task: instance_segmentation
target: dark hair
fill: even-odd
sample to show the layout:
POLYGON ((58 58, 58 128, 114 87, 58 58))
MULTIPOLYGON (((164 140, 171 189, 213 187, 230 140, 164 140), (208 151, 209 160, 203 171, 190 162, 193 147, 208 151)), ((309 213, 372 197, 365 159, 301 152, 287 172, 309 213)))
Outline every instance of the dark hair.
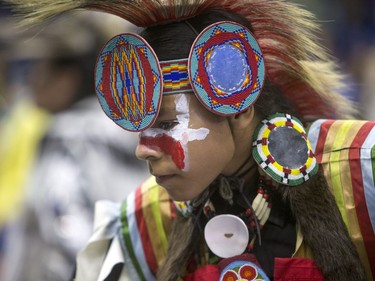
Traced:
MULTIPOLYGON (((196 37, 203 29, 212 24, 219 21, 232 21, 240 24, 252 31, 252 27, 249 21, 240 15, 217 9, 211 9, 193 18, 183 21, 149 27, 142 31, 140 35, 152 46, 160 61, 188 58, 191 47, 196 37)), ((258 115, 262 118, 277 112, 286 112, 296 116, 295 110, 292 106, 282 94, 280 90, 269 81, 266 76, 265 84, 259 97, 254 106, 258 115)))

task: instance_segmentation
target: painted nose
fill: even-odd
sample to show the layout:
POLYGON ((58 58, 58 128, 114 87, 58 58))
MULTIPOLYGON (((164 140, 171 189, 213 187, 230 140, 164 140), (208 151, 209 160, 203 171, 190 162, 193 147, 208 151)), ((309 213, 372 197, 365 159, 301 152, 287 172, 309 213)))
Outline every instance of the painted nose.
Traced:
POLYGON ((143 160, 154 160, 159 159, 162 155, 162 151, 160 147, 154 142, 152 137, 148 137, 140 136, 139 139, 138 144, 135 150, 135 154, 138 159, 143 160))

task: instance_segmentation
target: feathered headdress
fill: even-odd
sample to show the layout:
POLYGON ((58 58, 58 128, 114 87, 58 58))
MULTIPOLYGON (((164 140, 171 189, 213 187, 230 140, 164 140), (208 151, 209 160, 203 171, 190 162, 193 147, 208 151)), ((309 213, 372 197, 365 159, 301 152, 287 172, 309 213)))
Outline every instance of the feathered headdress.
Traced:
POLYGON ((14 4, 17 12, 23 16, 23 23, 29 25, 43 21, 61 13, 76 9, 86 9, 110 13, 118 16, 138 26, 145 27, 190 18, 210 8, 220 9, 236 13, 248 19, 252 26, 255 35, 263 52, 266 69, 266 77, 281 89, 283 93, 297 109, 297 113, 306 121, 318 118, 352 118, 356 111, 352 104, 339 93, 344 87, 344 76, 335 70, 336 65, 324 48, 317 43, 316 33, 319 28, 313 15, 295 4, 289 3, 283 0, 52 0, 8 0, 9 3, 14 4))

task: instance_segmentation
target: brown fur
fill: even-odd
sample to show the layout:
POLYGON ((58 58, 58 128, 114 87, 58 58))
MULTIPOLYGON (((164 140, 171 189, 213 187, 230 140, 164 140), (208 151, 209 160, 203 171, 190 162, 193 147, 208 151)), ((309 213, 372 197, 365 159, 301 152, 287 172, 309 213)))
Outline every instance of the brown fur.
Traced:
POLYGON ((355 247, 350 238, 347 230, 333 196, 327 187, 326 181, 322 173, 320 173, 314 177, 303 185, 295 187, 281 187, 282 192, 285 199, 290 202, 290 205, 297 222, 301 228, 305 243, 312 249, 314 260, 322 272, 326 281, 359 281, 366 280, 366 275, 363 267, 361 263, 355 247))

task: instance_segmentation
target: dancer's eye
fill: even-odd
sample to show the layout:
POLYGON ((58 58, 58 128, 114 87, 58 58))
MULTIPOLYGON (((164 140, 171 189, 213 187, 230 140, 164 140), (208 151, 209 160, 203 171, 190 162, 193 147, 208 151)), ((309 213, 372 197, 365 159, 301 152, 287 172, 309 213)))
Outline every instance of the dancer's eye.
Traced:
POLYGON ((162 121, 158 122, 158 123, 155 127, 162 129, 167 131, 170 130, 175 127, 178 123, 178 121, 174 120, 170 120, 166 121, 162 121))

